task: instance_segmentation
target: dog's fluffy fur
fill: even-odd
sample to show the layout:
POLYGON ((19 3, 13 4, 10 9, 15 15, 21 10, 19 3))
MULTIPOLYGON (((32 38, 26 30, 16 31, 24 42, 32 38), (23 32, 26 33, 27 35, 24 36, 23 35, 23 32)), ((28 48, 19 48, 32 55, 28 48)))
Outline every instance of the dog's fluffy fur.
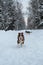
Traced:
POLYGON ((24 44, 24 37, 23 33, 18 33, 18 37, 17 44, 21 44, 20 45, 24 44))

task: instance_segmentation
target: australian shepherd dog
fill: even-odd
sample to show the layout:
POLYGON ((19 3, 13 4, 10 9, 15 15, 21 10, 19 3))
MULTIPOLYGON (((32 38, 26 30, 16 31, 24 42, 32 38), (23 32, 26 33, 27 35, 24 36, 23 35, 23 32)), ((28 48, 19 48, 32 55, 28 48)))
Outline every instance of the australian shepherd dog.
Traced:
POLYGON ((18 37, 17 44, 22 46, 24 43, 24 34, 22 33, 18 33, 18 37))

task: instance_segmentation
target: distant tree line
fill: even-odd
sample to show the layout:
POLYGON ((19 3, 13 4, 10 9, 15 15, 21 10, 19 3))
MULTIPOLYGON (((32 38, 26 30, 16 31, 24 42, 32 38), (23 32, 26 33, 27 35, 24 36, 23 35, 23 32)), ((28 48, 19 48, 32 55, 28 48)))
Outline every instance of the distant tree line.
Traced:
POLYGON ((0 30, 7 30, 5 31, 10 30, 20 30, 25 29, 25 25, 24 18, 22 14, 21 7, 22 4, 16 1, 13 2, 13 0, 0 0, 0 30))
POLYGON ((29 5, 31 6, 28 6, 28 10, 29 12, 28 16, 27 29, 38 29, 38 25, 43 21, 43 0, 30 0, 30 4, 29 5))

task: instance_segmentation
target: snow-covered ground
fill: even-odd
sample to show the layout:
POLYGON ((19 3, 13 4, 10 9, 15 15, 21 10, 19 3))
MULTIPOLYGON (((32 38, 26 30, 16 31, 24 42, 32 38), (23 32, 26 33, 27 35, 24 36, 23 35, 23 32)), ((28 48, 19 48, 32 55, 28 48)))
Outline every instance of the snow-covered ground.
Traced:
POLYGON ((4 32, 6 31, 0 31, 0 65, 43 65, 43 30, 32 30, 32 33, 30 34, 25 33, 25 31, 23 31, 24 33, 25 38, 25 42, 24 46, 19 48, 18 46, 17 48, 17 36, 19 31, 10 31, 4 32))

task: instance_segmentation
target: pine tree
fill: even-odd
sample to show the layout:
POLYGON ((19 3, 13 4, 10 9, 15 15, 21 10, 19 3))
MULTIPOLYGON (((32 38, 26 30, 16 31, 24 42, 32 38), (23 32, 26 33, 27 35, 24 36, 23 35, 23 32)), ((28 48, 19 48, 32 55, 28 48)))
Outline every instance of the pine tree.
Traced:
POLYGON ((1 3, 0 6, 0 24, 1 22, 0 26, 2 26, 0 28, 4 30, 19 30, 20 28, 20 30, 25 28, 24 18, 23 17, 20 6, 20 3, 14 1, 13 3, 13 0, 1 0, 0 3, 1 3), (17 5, 16 6, 16 4, 17 4, 17 5))
POLYGON ((22 14, 21 7, 21 3, 17 2, 17 16, 16 14, 17 18, 17 29, 20 30, 25 29, 25 25, 24 18, 22 14))
POLYGON ((4 15, 3 12, 4 14, 3 10, 3 6, 4 8, 2 0, 0 0, 0 29, 4 29, 4 15))
MULTIPOLYGON (((39 0, 31 0, 30 6, 31 4, 30 10, 30 14, 31 12, 30 16, 30 20, 31 26, 32 24, 31 28, 35 28, 33 29, 37 28, 37 27, 40 22, 40 15, 38 10, 39 6, 39 0), (31 23, 31 22, 32 22, 33 23, 31 23)), ((29 16, 28 18, 28 26, 29 24, 29 16)))

